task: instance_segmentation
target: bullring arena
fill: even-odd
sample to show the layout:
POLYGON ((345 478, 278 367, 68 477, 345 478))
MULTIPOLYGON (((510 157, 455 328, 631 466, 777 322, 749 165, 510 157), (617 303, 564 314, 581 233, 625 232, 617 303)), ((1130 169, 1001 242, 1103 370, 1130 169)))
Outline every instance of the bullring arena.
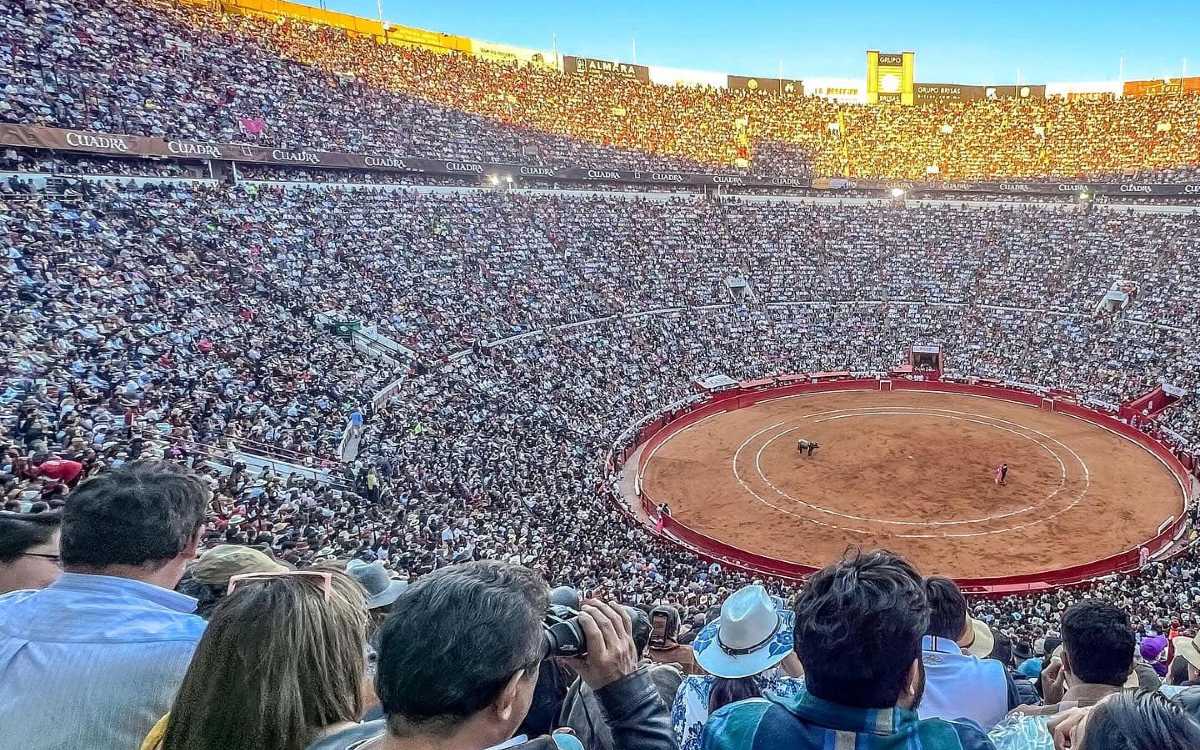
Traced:
POLYGON ((1167 544, 1183 514, 1186 472, 1168 451, 1115 419, 1075 404, 1006 388, 890 380, 833 380, 782 386, 764 381, 730 394, 718 394, 642 433, 646 440, 628 465, 636 471, 635 491, 648 509, 666 502, 672 512, 665 533, 717 558, 778 574, 798 575, 852 547, 887 547, 913 558, 923 570, 951 575, 967 584, 985 587, 1046 583, 1123 568, 1167 544), (1005 484, 998 483, 993 472, 1002 462, 1011 467, 1005 484), (796 448, 800 439, 819 443, 812 457, 796 448))

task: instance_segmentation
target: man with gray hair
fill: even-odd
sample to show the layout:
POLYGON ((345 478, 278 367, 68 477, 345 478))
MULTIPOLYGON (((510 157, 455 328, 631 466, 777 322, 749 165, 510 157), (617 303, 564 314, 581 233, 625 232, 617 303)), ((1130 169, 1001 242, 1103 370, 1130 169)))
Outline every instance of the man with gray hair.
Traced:
MULTIPOLYGON (((512 735, 529 710, 541 662, 550 653, 544 623, 549 606, 547 585, 541 577, 524 567, 495 561, 481 561, 441 568, 401 593, 381 633, 376 689, 386 718, 347 729, 316 742, 308 750, 405 750, 434 747, 476 750, 522 747, 528 750, 581 748, 575 737, 559 734, 530 741, 512 735)), ((567 660, 594 692, 603 708, 617 750, 675 750, 668 714, 645 668, 638 666, 630 616, 622 607, 595 600, 584 601, 575 620, 585 641, 586 655, 567 660)))

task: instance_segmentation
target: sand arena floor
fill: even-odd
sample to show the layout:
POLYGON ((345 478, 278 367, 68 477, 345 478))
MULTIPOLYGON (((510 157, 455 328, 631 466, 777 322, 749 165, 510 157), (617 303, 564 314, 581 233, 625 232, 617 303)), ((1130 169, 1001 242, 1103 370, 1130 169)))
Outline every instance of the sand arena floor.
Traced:
POLYGON ((642 489, 657 501, 668 501, 677 520, 722 542, 778 559, 819 566, 839 556, 849 546, 886 547, 912 558, 924 572, 971 578, 1033 573, 1091 562, 1121 552, 1153 537, 1161 523, 1182 510, 1182 493, 1175 478, 1159 460, 1139 446, 1090 422, 1010 402, 968 395, 907 391, 852 391, 788 397, 709 417, 669 437, 646 461, 642 489), (811 459, 796 450, 798 438, 821 443, 811 459), (1006 486, 993 481, 993 469, 1003 462, 1011 467, 1006 486))

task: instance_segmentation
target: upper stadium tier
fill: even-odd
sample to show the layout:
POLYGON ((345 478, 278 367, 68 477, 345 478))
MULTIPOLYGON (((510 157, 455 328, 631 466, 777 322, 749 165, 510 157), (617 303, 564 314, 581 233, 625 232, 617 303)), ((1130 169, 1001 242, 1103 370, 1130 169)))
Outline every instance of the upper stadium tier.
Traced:
POLYGON ((985 180, 1010 178, 1200 180, 1200 99, 1199 95, 994 99, 909 106, 841 104, 824 98, 732 89, 655 85, 633 77, 572 75, 547 66, 494 63, 471 54, 442 54, 415 46, 384 42, 380 37, 296 20, 220 12, 212 7, 155 0, 52 0, 37 4, 0 0, 5 45, 0 50, 0 77, 6 81, 0 104, 0 122, 268 146, 597 168, 751 172, 764 175, 835 176, 894 179, 985 180))

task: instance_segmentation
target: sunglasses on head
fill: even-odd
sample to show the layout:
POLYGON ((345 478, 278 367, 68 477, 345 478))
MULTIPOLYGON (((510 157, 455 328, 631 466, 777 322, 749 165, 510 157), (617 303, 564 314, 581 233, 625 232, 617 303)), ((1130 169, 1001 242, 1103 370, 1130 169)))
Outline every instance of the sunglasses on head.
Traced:
POLYGON ((325 571, 285 571, 283 572, 249 573, 232 576, 229 581, 226 593, 231 594, 239 587, 247 583, 258 581, 269 581, 287 577, 299 577, 321 582, 321 588, 324 601, 328 602, 332 592, 332 573, 325 571))

